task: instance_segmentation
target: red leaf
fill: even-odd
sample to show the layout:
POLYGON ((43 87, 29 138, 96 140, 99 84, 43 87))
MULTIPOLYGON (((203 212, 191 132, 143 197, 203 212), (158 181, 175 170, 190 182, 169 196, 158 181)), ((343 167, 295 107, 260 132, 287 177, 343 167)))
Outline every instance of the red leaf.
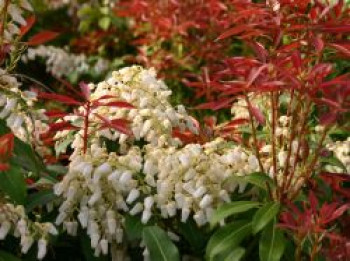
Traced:
POLYGON ((311 209, 313 212, 313 214, 316 214, 317 212, 318 201, 315 195, 311 190, 309 193, 309 201, 311 209))
POLYGON ((349 33, 350 31, 350 25, 326 25, 328 26, 324 26, 321 28, 320 29, 326 32, 333 33, 349 33))
POLYGON ((82 103, 71 98, 67 96, 58 94, 50 93, 46 93, 42 92, 38 94, 38 98, 40 99, 44 99, 53 100, 66 104, 73 105, 81 105, 82 103))
POLYGON ((325 114, 320 117, 320 124, 323 125, 327 126, 332 124, 336 122, 337 118, 337 113, 334 112, 330 112, 325 114))
POLYGON ((249 120, 244 118, 239 118, 235 119, 226 124, 225 127, 229 126, 233 126, 245 124, 249 122, 249 120))
POLYGON ((294 51, 291 57, 292 62, 295 68, 300 72, 302 64, 302 62, 301 55, 299 51, 294 51))
POLYGON ((269 65, 265 64, 263 65, 258 68, 252 68, 248 77, 248 80, 247 87, 250 87, 252 84, 257 78, 265 68, 269 65))
POLYGON ((231 36, 239 34, 243 32, 251 29, 251 27, 247 25, 241 25, 234 27, 225 32, 219 36, 215 41, 222 40, 231 36))
POLYGON ((34 24, 36 20, 36 17, 33 15, 26 19, 26 25, 22 26, 21 25, 20 31, 20 35, 21 37, 25 35, 32 27, 34 24))
POLYGON ((102 116, 98 114, 94 114, 96 117, 103 121, 104 125, 103 123, 102 128, 108 127, 111 128, 115 129, 120 132, 128 135, 132 135, 132 133, 127 126, 127 121, 126 121, 122 119, 115 119, 111 121, 103 116, 102 116))
POLYGON ((344 212, 348 210, 350 206, 349 204, 346 204, 342 206, 338 208, 338 209, 333 212, 331 217, 328 221, 327 219, 328 222, 327 223, 332 221, 336 219, 342 215, 343 215, 344 212))
POLYGON ((248 107, 253 116, 258 122, 259 124, 264 125, 266 120, 265 117, 259 108, 254 106, 250 104, 249 103, 248 107))
POLYGON ((196 106, 195 109, 205 109, 218 110, 224 108, 228 108, 233 100, 235 99, 233 98, 227 98, 222 100, 213 102, 209 102, 196 106))
POLYGON ((127 102, 121 101, 115 101, 103 103, 96 101, 98 102, 94 102, 93 105, 94 106, 98 107, 99 106, 116 107, 125 108, 130 108, 128 109, 136 108, 133 105, 127 102))
POLYGON ((315 102, 319 104, 323 104, 327 105, 332 108, 339 110, 341 109, 341 108, 340 104, 332 100, 325 98, 320 98, 318 99, 314 99, 315 102))
POLYGON ((50 118, 61 118, 68 115, 68 113, 62 111, 56 110, 49 110, 51 111, 46 111, 45 114, 47 116, 50 118))
POLYGON ((316 49, 319 53, 323 51, 324 47, 324 45, 325 45, 323 40, 322 40, 321 36, 316 36, 314 39, 314 45, 316 49))
POLYGON ((348 57, 350 57, 350 49, 349 49, 343 45, 339 44, 330 44, 328 45, 332 47, 342 54, 348 57))
POLYGON ((261 43, 257 42, 252 42, 248 43, 254 50, 257 56, 262 63, 266 63, 267 58, 268 54, 267 50, 264 47, 261 43))
POLYGON ((27 44, 31 46, 39 45, 47 42, 56 38, 59 34, 60 33, 49 31, 43 31, 33 36, 29 39, 27 44))

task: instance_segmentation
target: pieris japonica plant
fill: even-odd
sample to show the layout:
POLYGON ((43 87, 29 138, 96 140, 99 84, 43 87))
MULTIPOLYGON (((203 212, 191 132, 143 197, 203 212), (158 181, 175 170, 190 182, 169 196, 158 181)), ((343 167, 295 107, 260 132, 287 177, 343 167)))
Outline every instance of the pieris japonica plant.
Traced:
MULTIPOLYGON (((37 19, 45 22, 45 18, 31 16, 33 9, 28 1, 0 0, 0 260, 235 260, 347 260, 349 256, 350 144, 349 131, 350 81, 345 60, 350 54, 348 34, 350 29, 349 6, 343 1, 298 0, 161 1, 91 1, 94 7, 102 6, 95 12, 81 3, 90 1, 47 1, 52 13, 68 10, 68 17, 89 25, 70 42, 61 40, 67 48, 63 50, 57 33, 45 30, 28 37, 37 19), (135 44, 140 46, 138 56, 130 60, 136 61, 141 57, 145 65, 154 65, 156 69, 134 65, 112 71, 101 81, 75 83, 87 73, 102 75, 114 68, 112 58, 106 57, 91 60, 89 56, 99 45, 84 53, 84 41, 95 42, 88 35, 104 35, 96 43, 110 37, 113 30, 113 11, 116 16, 131 17, 129 29, 142 38, 135 44), (173 104, 172 95, 179 95, 159 78, 180 83, 185 77, 187 86, 196 88, 196 100, 190 101, 191 108, 173 104), (43 59, 48 73, 37 79, 25 74, 30 66, 40 64, 35 57, 43 59), (194 119, 192 109, 219 112, 230 120, 218 120, 214 116, 194 119), (86 32, 96 21, 103 32, 86 32), (56 46, 46 46, 41 44, 56 37, 56 46), (81 53, 69 53, 79 45, 81 53), (74 17, 80 7, 85 11, 74 17), (171 67, 171 74, 164 73, 171 67), (72 72, 79 76, 71 78, 72 72)), ((134 50, 128 50, 122 55, 135 56, 134 50)))

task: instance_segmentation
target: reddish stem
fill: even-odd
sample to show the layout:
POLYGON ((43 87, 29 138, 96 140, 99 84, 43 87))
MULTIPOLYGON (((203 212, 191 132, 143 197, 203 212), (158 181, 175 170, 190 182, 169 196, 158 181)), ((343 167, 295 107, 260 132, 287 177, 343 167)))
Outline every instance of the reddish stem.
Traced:
POLYGON ((86 105, 86 110, 84 116, 84 125, 83 142, 83 152, 85 155, 87 150, 88 136, 89 118, 90 111, 91 109, 91 105, 89 100, 86 105))

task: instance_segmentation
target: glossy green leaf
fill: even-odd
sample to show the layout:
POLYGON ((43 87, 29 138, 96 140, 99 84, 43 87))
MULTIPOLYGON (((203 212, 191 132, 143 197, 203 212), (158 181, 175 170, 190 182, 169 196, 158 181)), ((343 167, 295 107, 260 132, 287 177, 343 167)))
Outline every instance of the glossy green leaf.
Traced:
POLYGON ((139 217, 130 215, 125 215, 125 221, 124 226, 125 224, 125 230, 128 240, 133 241, 131 240, 141 239, 142 237, 142 233, 144 226, 141 221, 139 217))
POLYGON ((262 189, 267 190, 267 185, 268 183, 270 187, 274 187, 274 185, 273 181, 267 174, 260 172, 256 172, 245 176, 243 178, 246 182, 250 183, 262 189))
POLYGON ((259 243, 259 251, 260 261, 279 261, 281 258, 284 252, 286 243, 286 240, 281 230, 277 228, 275 222, 271 222, 264 230, 261 236, 259 243))
POLYGON ((275 202, 271 202, 266 204, 257 211, 254 216, 252 222, 252 230, 254 234, 260 231, 261 230, 268 224, 272 221, 279 212, 280 208, 280 204, 275 202))
POLYGON ((206 255, 208 260, 214 260, 215 256, 219 254, 227 251, 232 248, 234 248, 238 246, 242 240, 251 234, 251 222, 243 220, 245 221, 237 221, 227 225, 219 229, 210 239, 207 246, 206 251, 206 255))
POLYGON ((153 261, 180 261, 179 253, 177 248, 174 244, 169 238, 165 231, 160 228, 156 226, 150 226, 152 227, 147 227, 143 229, 143 239, 148 250, 150 254, 150 259, 153 261))
POLYGON ((225 257, 226 258, 222 260, 226 261, 237 261, 241 260, 244 255, 246 251, 245 249, 241 247, 238 247, 234 249, 225 257))
POLYGON ((240 213, 245 212, 260 205, 260 203, 252 201, 238 201, 236 202, 228 203, 221 206, 217 209, 214 214, 210 221, 211 226, 215 225, 222 220, 232 215, 240 213))
POLYGON ((25 204, 27 193, 25 180, 21 170, 16 166, 11 166, 11 167, 8 171, 0 172, 0 190, 2 190, 5 194, 9 196, 11 200, 18 204, 25 204))

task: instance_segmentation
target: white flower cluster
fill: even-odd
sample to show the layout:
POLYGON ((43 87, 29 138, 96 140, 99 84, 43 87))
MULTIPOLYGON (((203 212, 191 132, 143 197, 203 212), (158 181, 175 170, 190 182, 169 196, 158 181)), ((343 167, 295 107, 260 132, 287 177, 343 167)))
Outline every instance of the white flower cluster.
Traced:
POLYGON ((20 238, 21 252, 25 254, 31 248, 36 240, 38 245, 38 249, 37 258, 40 260, 44 258, 46 254, 49 235, 57 235, 58 233, 55 227, 52 223, 45 223, 33 222, 26 216, 24 207, 21 205, 15 206, 12 204, 9 203, 5 204, 0 204, 0 240, 4 240, 9 233, 16 237, 20 238))
MULTIPOLYGON (((152 146, 147 146, 144 158, 145 159, 143 169, 145 184, 152 188, 150 195, 144 201, 143 206, 142 220, 145 224, 150 218, 152 205, 160 212, 163 218, 172 217, 180 213, 182 222, 186 222, 190 214, 199 226, 206 224, 210 219, 213 212, 222 203, 230 201, 230 195, 238 185, 240 193, 244 191, 246 184, 245 182, 232 179, 235 176, 243 176, 258 171, 259 167, 258 162, 256 157, 239 146, 233 148, 224 140, 220 138, 204 144, 191 144, 179 149, 174 147, 164 148, 156 148, 152 146)), ((130 193, 128 201, 134 201, 136 198, 130 193)))
POLYGON ((209 220, 215 208, 225 202, 230 202, 230 194, 239 186, 239 191, 243 191, 246 185, 244 182, 231 179, 234 175, 245 175, 259 170, 256 158, 239 147, 229 148, 224 140, 219 139, 203 145, 191 144, 181 148, 170 147, 164 148, 147 145, 143 154, 140 147, 132 146, 125 155, 118 155, 114 153, 107 153, 106 149, 94 144, 85 155, 72 157, 68 173, 61 182, 56 185, 55 193, 62 196, 64 200, 60 208, 56 222, 63 225, 69 234, 75 235, 77 231, 78 221, 83 228, 87 228, 87 232, 91 239, 91 245, 95 250, 96 255, 107 253, 109 244, 122 242, 123 236, 123 216, 127 213, 133 215, 140 214, 142 223, 147 223, 154 214, 158 214, 164 219, 180 215, 182 222, 186 222, 191 214, 199 226, 206 224, 209 220))
MULTIPOLYGON (((326 145, 327 149, 328 149, 333 152, 336 157, 342 162, 346 169, 348 174, 350 174, 350 136, 347 140, 343 141, 337 141, 330 143, 326 145)), ((327 166, 327 169, 332 172, 339 172, 343 174, 344 170, 336 166, 327 166)))
POLYGON ((25 26, 27 22, 26 21, 23 17, 23 15, 22 15, 25 10, 29 11, 33 11, 32 7, 28 0, 19 0, 11 1, 8 5, 6 11, 5 8, 5 0, 0 0, 0 10, 2 10, 7 12, 10 18, 9 21, 2 21, 3 25, 1 26, 5 25, 3 39, 5 42, 10 43, 20 32, 20 26, 25 26))
MULTIPOLYGON (((185 108, 181 105, 175 108, 170 104, 169 99, 171 92, 162 81, 156 79, 156 75, 154 70, 145 70, 138 66, 131 66, 112 73, 112 77, 105 82, 99 83, 90 98, 97 99, 106 95, 114 96, 118 99, 128 102, 135 107, 131 109, 127 109, 104 107, 98 107, 94 112, 106 116, 111 120, 121 118, 128 120, 130 123, 130 128, 133 134, 133 139, 138 140, 143 139, 155 146, 174 145, 179 145, 179 140, 172 138, 172 134, 173 128, 180 128, 180 130, 188 129, 193 132, 197 131, 193 121, 187 114, 185 108)), ((98 133, 112 140, 118 137, 121 144, 126 139, 125 135, 119 135, 116 132, 113 136, 107 131, 98 133)))
POLYGON ((47 46, 41 45, 35 48, 28 48, 27 53, 22 56, 22 59, 25 63, 29 60, 34 60, 40 58, 44 59, 46 63, 46 68, 48 72, 57 77, 67 76, 74 72, 80 75, 85 73, 92 72, 99 75, 104 73, 108 71, 109 66, 109 62, 107 60, 100 58, 96 61, 90 63, 87 56, 83 54, 72 54, 67 51, 63 49, 52 46, 47 46))
MULTIPOLYGON (((172 129, 175 127, 197 131, 192 121, 183 108, 174 109, 168 101, 170 92, 163 82, 157 80, 153 71, 134 66, 113 73, 112 77, 96 86, 90 85, 92 90, 91 99, 93 100, 103 97, 115 97, 119 100, 126 101, 134 106, 134 108, 97 107, 93 112, 102 115, 110 120, 123 118, 129 120, 133 137, 129 137, 116 131, 103 131, 94 126, 89 129, 92 137, 89 148, 85 154, 81 151, 82 133, 76 132, 72 146, 75 150, 70 159, 69 171, 62 181, 55 186, 55 193, 64 199, 57 218, 57 224, 62 224, 69 234, 75 235, 79 224, 86 229, 91 239, 91 245, 95 250, 96 255, 107 253, 109 246, 121 242, 123 238, 123 223, 125 214, 140 215, 142 223, 147 223, 155 215, 165 219, 177 216, 185 223, 191 215, 199 226, 207 224, 215 208, 224 203, 230 201, 230 194, 238 187, 239 192, 244 191, 246 184, 242 179, 234 179, 234 176, 242 176, 259 170, 257 158, 251 153, 238 146, 234 146, 221 138, 205 144, 190 144, 182 147, 179 140, 172 138, 172 129), (127 146, 118 152, 108 152, 100 136, 127 146), (134 141, 142 138, 146 143, 140 147, 134 145, 134 141)), ((63 138, 71 131, 62 131, 55 138, 63 138)))
POLYGON ((37 146, 41 146, 40 139, 40 135, 46 131, 48 127, 44 122, 48 119, 44 113, 46 111, 42 109, 37 109, 34 107, 37 100, 37 95, 35 92, 27 91, 20 91, 20 84, 15 77, 8 74, 5 70, 0 69, 0 119, 5 119, 7 125, 18 138, 24 141, 33 141, 37 146))
MULTIPOLYGON (((112 77, 96 85, 90 84, 92 91, 90 99, 95 100, 102 98, 101 102, 106 104, 115 101, 122 101, 131 104, 134 108, 122 108, 115 106, 100 106, 91 110, 90 115, 90 121, 95 122, 104 123, 95 114, 101 115, 109 121, 123 119, 128 121, 132 135, 130 136, 110 128, 100 129, 98 124, 90 126, 89 132, 94 134, 89 136, 92 139, 103 137, 113 141, 117 140, 124 150, 135 141, 143 140, 155 146, 176 146, 180 144, 180 140, 172 137, 172 132, 174 128, 178 128, 182 130, 188 129, 194 132, 197 132, 192 118, 188 116, 184 107, 182 105, 175 108, 170 104, 169 99, 171 92, 162 81, 156 79, 154 70, 145 70, 138 66, 128 67, 112 73, 112 77), (110 97, 106 99, 103 97, 110 97)), ((72 145, 76 153, 80 153, 83 143, 82 137, 83 129, 75 137, 72 145)), ((78 116, 68 116, 63 119, 71 121, 73 125, 83 127, 83 124, 78 116)), ((56 134, 56 140, 63 140, 66 136, 73 131, 63 131, 56 134)), ((80 113, 85 114, 85 108, 80 107, 80 113)))
MULTIPOLYGON (((123 236, 123 217, 122 212, 128 212, 129 210, 126 199, 130 192, 138 188, 139 184, 138 180, 142 165, 141 150, 137 147, 131 148, 126 155, 118 156, 114 153, 107 153, 106 149, 93 145, 87 154, 80 156, 74 156, 71 160, 68 174, 64 177, 63 181, 55 186, 55 194, 63 196, 64 200, 59 209, 59 214, 56 221, 57 224, 63 224, 68 233, 72 235, 76 235, 78 226, 76 219, 77 218, 83 228, 87 228, 87 232, 90 236, 91 240, 91 246, 96 250, 95 255, 102 253, 107 255, 109 243, 121 243, 123 236)), ((136 211, 131 209, 131 212, 136 211)))

